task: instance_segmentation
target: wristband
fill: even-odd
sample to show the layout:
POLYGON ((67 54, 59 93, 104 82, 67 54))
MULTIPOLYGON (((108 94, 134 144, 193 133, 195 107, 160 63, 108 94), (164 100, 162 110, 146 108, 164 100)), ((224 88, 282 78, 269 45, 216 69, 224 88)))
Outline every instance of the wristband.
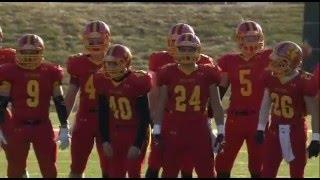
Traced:
POLYGON ((154 124, 153 128, 152 133, 153 134, 157 135, 161 133, 161 125, 157 124, 154 124))
POLYGON ((319 141, 320 139, 319 133, 312 133, 312 140, 315 141, 319 141))
POLYGON ((218 134, 224 134, 225 132, 224 125, 217 125, 218 134))
POLYGON ((265 131, 265 125, 263 125, 259 123, 258 126, 257 130, 265 131))

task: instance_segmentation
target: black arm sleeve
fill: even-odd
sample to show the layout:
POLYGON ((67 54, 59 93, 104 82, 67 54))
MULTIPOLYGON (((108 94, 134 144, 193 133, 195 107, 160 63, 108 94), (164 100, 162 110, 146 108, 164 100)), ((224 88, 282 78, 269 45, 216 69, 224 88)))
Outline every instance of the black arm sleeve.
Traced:
POLYGON ((0 124, 2 124, 5 120, 5 114, 6 108, 8 104, 10 97, 6 96, 0 96, 0 124))
POLYGON ((68 115, 64 100, 63 96, 61 95, 54 97, 53 98, 55 105, 59 120, 61 126, 66 126, 68 124, 67 121, 68 115))
POLYGON ((219 92, 221 101, 222 100, 226 92, 227 91, 229 86, 225 87, 219 86, 219 92))
MULTIPOLYGON (((208 118, 213 118, 213 113, 210 102, 209 102, 207 106, 208 112, 208 118)), ((210 100, 210 99, 209 98, 209 100, 210 100)))
POLYGON ((99 127, 100 133, 102 137, 102 141, 105 142, 110 142, 110 139, 108 131, 109 131, 109 110, 108 99, 107 97, 103 95, 99 95, 98 98, 98 113, 99 127))
POLYGON ((149 125, 151 121, 149 108, 148 105, 148 99, 147 95, 143 95, 145 96, 138 97, 136 107, 138 115, 139 118, 140 116, 140 119, 137 132, 136 137, 134 144, 134 146, 139 147, 137 148, 141 149, 143 143, 146 137, 146 134, 148 129, 148 125, 149 125))

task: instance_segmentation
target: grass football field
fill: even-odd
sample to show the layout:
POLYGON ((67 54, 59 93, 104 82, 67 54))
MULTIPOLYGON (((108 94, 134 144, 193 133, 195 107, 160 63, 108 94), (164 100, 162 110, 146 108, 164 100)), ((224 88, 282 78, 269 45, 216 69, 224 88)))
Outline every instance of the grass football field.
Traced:
MULTIPOLYGON (((248 169, 247 157, 247 153, 245 143, 239 153, 235 161, 231 176, 234 177, 250 177, 248 169)), ((58 177, 67 177, 70 170, 70 162, 71 164, 70 155, 70 148, 63 151, 59 150, 58 153, 57 165, 58 171, 58 177)), ((87 177, 97 178, 101 177, 101 171, 99 165, 99 159, 95 148, 94 148, 89 158, 85 173, 87 177)), ((28 157, 27 164, 27 168, 29 172, 30 177, 42 177, 40 171, 39 166, 37 161, 33 150, 31 149, 28 157)), ((305 170, 305 177, 310 177, 315 178, 319 177, 319 157, 308 160, 305 170)), ((6 177, 6 170, 7 164, 3 150, 0 153, 0 177, 6 177)), ((280 167, 277 177, 289 177, 289 166, 283 161, 280 167)), ((52 118, 55 128, 58 128, 58 122, 57 117, 55 113, 51 113, 50 115, 52 118)), ((147 167, 147 161, 149 150, 144 162, 142 169, 142 176, 144 177, 145 172, 147 167)), ((196 174, 193 175, 196 177, 196 174)), ((310 135, 310 133, 307 134, 310 135)))
MULTIPOLYGON (((216 59, 225 52, 234 51, 236 48, 233 38, 235 28, 241 19, 251 19, 261 24, 265 34, 266 43, 269 47, 282 40, 290 40, 302 45, 303 9, 303 3, 283 3, 263 4, 255 3, 255 5, 234 3, 226 5, 210 3, 198 4, 144 3, 58 3, 52 2, 34 3, 24 3, 20 2, 14 3, 0 2, 0 24, 5 36, 3 44, 7 47, 14 47, 17 39, 22 33, 36 33, 42 37, 46 44, 45 58, 63 66, 69 55, 83 51, 83 45, 81 41, 81 32, 84 25, 90 20, 99 19, 110 25, 113 43, 122 43, 127 45, 133 50, 133 66, 138 69, 147 69, 148 57, 153 51, 165 49, 167 32, 172 25, 178 22, 188 23, 193 26, 203 45, 202 51, 216 59)), ((235 161, 231 177, 249 177, 246 148, 244 144, 235 161)), ((58 177, 67 177, 70 169, 70 149, 63 151, 59 150, 57 162, 58 172, 58 177)), ((85 173, 87 177, 101 177, 98 158, 95 148, 89 158, 85 173)), ((30 150, 27 162, 27 169, 31 177, 41 177, 39 167, 33 150, 30 150)), ((305 177, 319 178, 319 157, 308 160, 305 172, 305 177)), ((0 151, 0 178, 6 177, 7 162, 3 151, 0 151)), ((289 177, 288 165, 283 161, 278 173, 278 177, 289 177)), ((51 113, 54 126, 58 129, 57 117, 55 113, 51 113)), ((147 165, 147 156, 143 165, 142 176, 144 176, 147 165)), ((65 84, 69 80, 66 72, 65 84)))

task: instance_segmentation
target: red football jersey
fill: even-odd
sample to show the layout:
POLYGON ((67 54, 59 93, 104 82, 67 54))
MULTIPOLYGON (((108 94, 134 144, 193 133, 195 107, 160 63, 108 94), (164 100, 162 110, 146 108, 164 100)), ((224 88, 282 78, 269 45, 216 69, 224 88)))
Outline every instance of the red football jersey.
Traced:
POLYGON ((8 63, 15 63, 15 57, 16 53, 15 49, 7 48, 0 48, 0 65, 8 63))
MULTIPOLYGON (((16 53, 15 49, 7 48, 0 48, 0 67, 1 69, 1 65, 8 63, 14 64, 15 62, 15 57, 16 53)), ((12 117, 12 113, 10 111, 8 107, 6 110, 6 118, 5 122, 7 125, 8 120, 12 117)))
POLYGON ((228 110, 228 114, 232 116, 231 112, 240 111, 247 111, 257 115, 260 107, 263 95, 263 85, 261 79, 264 72, 269 63, 269 56, 273 51, 268 49, 258 53, 248 61, 244 60, 239 54, 227 54, 223 56, 218 60, 218 64, 221 69, 221 71, 227 73, 228 78, 231 86, 231 93, 229 109, 228 110))
POLYGON ((209 87, 213 84, 219 84, 221 79, 220 74, 217 68, 212 67, 212 65, 198 65, 197 69, 188 75, 180 70, 177 64, 169 64, 160 69, 158 73, 158 77, 157 81, 159 86, 166 85, 168 88, 168 96, 167 109, 169 110, 169 114, 173 114, 178 117, 202 118, 207 116, 206 111, 209 95, 209 87))
POLYGON ((320 66, 320 65, 319 63, 314 71, 313 76, 314 74, 314 82, 318 88, 318 90, 320 90, 319 81, 320 66))
MULTIPOLYGON (((156 72, 163 66, 170 63, 175 63, 175 62, 172 56, 166 51, 158 51, 160 52, 155 52, 150 55, 149 60, 149 71, 152 71, 156 72)), ((200 59, 201 60, 197 61, 197 64, 211 64, 213 63, 213 59, 207 55, 201 54, 200 59)))
POLYGON ((0 69, 0 82, 5 81, 9 82, 11 86, 10 97, 11 97, 12 107, 13 119, 15 123, 31 123, 37 121, 45 121, 49 120, 49 111, 50 101, 53 94, 54 83, 62 81, 63 75, 63 69, 59 66, 47 63, 42 63, 39 67, 34 70, 29 70, 21 68, 15 64, 7 64, 3 65, 0 69))
POLYGON ((73 80, 77 81, 71 83, 76 83, 80 88, 80 102, 79 106, 78 115, 82 116, 83 117, 96 117, 96 91, 93 82, 93 74, 97 72, 102 66, 103 65, 97 65, 90 61, 89 59, 89 55, 83 54, 77 54, 79 55, 72 56, 68 59, 67 64, 67 70, 73 80))
POLYGON ((312 74, 300 71, 299 75, 298 75, 291 80, 283 84, 282 84, 278 78, 274 76, 270 73, 266 73, 263 79, 266 88, 269 89, 271 99, 272 99, 271 115, 271 119, 273 123, 289 124, 298 123, 306 116, 306 108, 304 100, 304 96, 310 96, 314 97, 317 93, 317 88, 314 84, 312 77, 312 74))
POLYGON ((139 118, 136 109, 137 98, 144 95, 147 95, 151 88, 151 79, 149 75, 143 72, 130 71, 126 78, 121 81, 122 82, 117 83, 108 78, 102 73, 96 73, 94 77, 94 84, 98 94, 106 95, 108 97, 109 101, 110 112, 109 116, 110 122, 110 127, 119 126, 129 126, 134 128, 138 127, 139 118))

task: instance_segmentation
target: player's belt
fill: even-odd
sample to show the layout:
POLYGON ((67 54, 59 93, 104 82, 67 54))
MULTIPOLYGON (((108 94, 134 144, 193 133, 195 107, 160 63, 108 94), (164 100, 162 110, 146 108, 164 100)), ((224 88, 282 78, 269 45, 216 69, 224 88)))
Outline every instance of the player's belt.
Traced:
POLYGON ((93 108, 89 109, 89 112, 92 113, 96 113, 97 111, 97 109, 96 108, 93 108))
POLYGON ((229 112, 231 114, 235 116, 248 116, 256 114, 256 111, 252 110, 233 110, 229 112))
POLYGON ((32 120, 34 121, 31 120, 23 122, 24 125, 35 126, 35 125, 39 125, 41 122, 41 120, 32 120))

